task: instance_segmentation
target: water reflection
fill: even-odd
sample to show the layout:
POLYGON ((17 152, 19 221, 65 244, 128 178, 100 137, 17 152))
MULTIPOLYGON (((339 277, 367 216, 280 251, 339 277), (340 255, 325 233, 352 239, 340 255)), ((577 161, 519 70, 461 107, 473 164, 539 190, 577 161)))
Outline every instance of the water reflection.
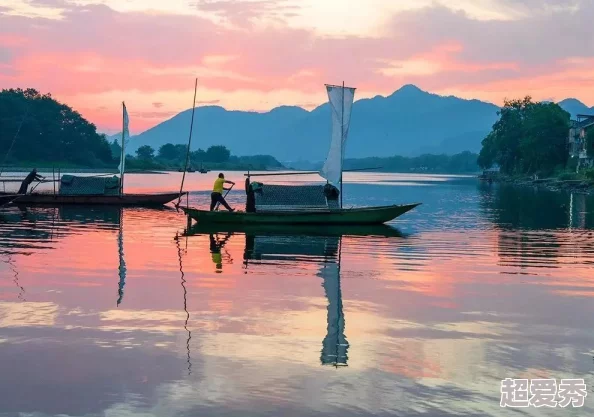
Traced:
POLYGON ((119 217, 118 221, 119 225, 118 234, 118 247, 119 263, 118 270, 119 274, 118 291, 118 298, 116 304, 119 307, 123 300, 124 294, 124 290, 126 275, 126 265, 124 253, 123 240, 123 208, 119 208, 119 217))
POLYGON ((190 314, 188 310, 187 299, 187 290, 186 285, 185 274, 183 268, 183 255, 187 253, 187 238, 186 241, 186 248, 182 251, 180 243, 181 238, 177 232, 174 241, 175 241, 178 253, 179 264, 179 268, 181 279, 181 284, 183 292, 183 307, 186 315, 184 324, 184 328, 187 333, 186 347, 187 353, 188 375, 191 375, 191 367, 192 369, 191 358, 190 346, 191 336, 191 331, 188 327, 188 323, 190 319, 190 314))
POLYGON ((479 189, 480 204, 485 215, 501 228, 538 230, 539 229, 580 228, 594 228, 594 216, 588 216, 588 210, 587 201, 592 198, 584 194, 550 191, 537 188, 515 186, 503 184, 496 186, 480 184, 479 189))
MULTIPOLYGON (((568 205, 555 222, 523 218, 532 212, 514 205, 547 200, 531 190, 506 207, 496 187, 477 192, 477 183, 448 182, 440 186, 408 187, 352 185, 353 204, 364 204, 370 193, 378 204, 421 199, 428 204, 395 224, 405 234, 391 227, 363 231, 316 228, 209 230, 183 234, 185 219, 172 210, 66 210, 38 208, 0 210, 0 350, 0 380, 0 415, 173 417, 198 415, 379 416, 504 416, 518 413, 499 408, 499 385, 501 378, 585 378, 592 388, 594 334, 592 197, 566 196, 550 203, 568 205)), ((529 409, 521 410, 526 416, 559 415, 560 410, 529 409)), ((589 397, 583 410, 572 410, 574 415, 592 415, 589 397)))
POLYGON ((312 261, 316 262, 319 269, 316 275, 323 279, 322 283, 327 301, 327 333, 323 340, 320 360, 323 365, 347 365, 348 357, 347 353, 349 345, 344 334, 345 328, 345 320, 343 312, 342 299, 340 284, 340 236, 276 235, 266 235, 246 234, 246 260, 252 259, 274 261, 291 261, 296 263, 312 261))
MULTIPOLYGON (((272 268, 276 266, 296 266, 311 263, 319 270, 314 274, 322 279, 322 285, 327 302, 326 327, 326 334, 322 342, 320 361, 322 365, 347 366, 349 344, 345 335, 345 321, 341 288, 341 263, 342 235, 339 228, 332 229, 335 235, 324 235, 320 229, 311 229, 310 233, 317 232, 317 234, 308 234, 307 230, 286 226, 282 228, 265 228, 259 227, 250 228, 237 236, 243 236, 245 240, 243 255, 245 273, 248 273, 250 265, 266 266, 272 268)), ((234 233, 230 232, 223 233, 224 237, 200 226, 196 226, 187 232, 185 236, 192 235, 209 234, 210 250, 213 261, 216 265, 216 273, 221 272, 223 262, 221 250, 234 233)), ((351 230, 363 234, 384 233, 401 236, 400 232, 393 228, 375 227, 359 227, 351 230)))

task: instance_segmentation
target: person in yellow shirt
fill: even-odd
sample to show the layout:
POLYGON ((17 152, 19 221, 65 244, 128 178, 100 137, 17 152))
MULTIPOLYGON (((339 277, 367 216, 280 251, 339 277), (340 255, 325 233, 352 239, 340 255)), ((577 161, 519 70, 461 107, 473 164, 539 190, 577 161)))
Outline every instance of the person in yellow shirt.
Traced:
POLYGON ((231 212, 235 211, 228 204, 225 200, 222 194, 223 190, 229 190, 229 188, 225 188, 224 185, 226 183, 230 184, 235 185, 235 183, 231 181, 225 180, 223 173, 219 173, 218 178, 214 181, 213 191, 211 194, 211 200, 210 211, 213 211, 217 203, 221 203, 225 208, 231 212))

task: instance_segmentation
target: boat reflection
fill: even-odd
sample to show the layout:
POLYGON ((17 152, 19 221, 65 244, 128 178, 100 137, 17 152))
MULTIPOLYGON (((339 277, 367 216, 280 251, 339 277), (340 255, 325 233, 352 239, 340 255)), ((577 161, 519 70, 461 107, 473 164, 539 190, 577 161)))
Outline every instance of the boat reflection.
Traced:
POLYGON ((315 264, 318 269, 315 275, 322 278, 322 285, 327 302, 326 333, 323 339, 320 354, 320 364, 338 367, 348 365, 348 351, 350 346, 345 333, 346 322, 343 307, 341 283, 341 267, 343 236, 368 236, 403 237, 398 230, 388 226, 326 227, 305 228, 301 226, 265 227, 245 227, 222 230, 220 226, 207 227, 196 225, 184 232, 184 236, 201 235, 209 235, 210 251, 218 272, 221 272, 223 261, 221 251, 227 242, 235 236, 243 236, 245 240, 243 259, 246 275, 250 269, 250 265, 261 267, 280 265, 284 268, 306 264, 315 264))
POLYGON ((117 249, 119 260, 118 270, 117 307, 123 302, 127 271, 124 252, 124 213, 126 209, 122 207, 106 206, 72 206, 38 207, 12 206, 3 208, 0 212, 0 255, 7 260, 1 260, 8 264, 14 275, 14 283, 19 289, 18 299, 24 301, 25 290, 19 279, 19 273, 16 265, 12 258, 13 255, 30 255, 39 250, 50 250, 55 248, 58 241, 72 235, 79 233, 84 230, 100 230, 117 231, 117 249))

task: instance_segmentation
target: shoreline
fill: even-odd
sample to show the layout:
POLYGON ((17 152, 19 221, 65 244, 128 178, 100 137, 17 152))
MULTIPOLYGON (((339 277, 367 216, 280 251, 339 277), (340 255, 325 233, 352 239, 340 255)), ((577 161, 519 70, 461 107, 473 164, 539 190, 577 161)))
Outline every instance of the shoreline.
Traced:
MULTIPOLYGON (((566 191, 572 193, 577 193, 589 195, 594 195, 594 182, 586 180, 561 180, 554 177, 541 179, 519 178, 504 176, 499 176, 492 179, 493 183, 498 183, 509 184, 514 186, 525 187, 531 186, 557 192, 560 191, 566 191)), ((488 182, 483 176, 478 176, 479 181, 484 182, 488 182)))

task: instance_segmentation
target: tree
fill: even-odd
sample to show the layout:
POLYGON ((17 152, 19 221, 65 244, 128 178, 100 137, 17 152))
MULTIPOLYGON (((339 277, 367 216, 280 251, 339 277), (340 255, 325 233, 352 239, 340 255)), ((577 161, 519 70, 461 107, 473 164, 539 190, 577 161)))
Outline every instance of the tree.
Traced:
POLYGON ((227 162, 230 156, 230 151, 224 146, 220 145, 216 145, 208 148, 205 154, 205 161, 218 163, 227 162))
POLYGON ((163 145, 159 148, 158 155, 159 158, 170 161, 180 161, 185 160, 186 155, 187 147, 186 145, 176 144, 166 143, 168 144, 163 145))
POLYGON ((86 120, 77 112, 68 106, 53 99, 50 94, 41 94, 35 89, 5 89, 0 92, 0 154, 6 154, 10 148, 15 137, 16 139, 10 153, 10 158, 16 161, 37 162, 70 162, 87 166, 100 166, 113 163, 110 146, 104 135, 98 134, 94 125, 86 120))
POLYGON ((142 145, 144 146, 139 147, 136 151, 137 158, 147 161, 152 160, 154 157, 154 150, 151 146, 147 145, 142 145))
POLYGON ((121 157, 121 147, 117 139, 114 139, 110 146, 112 157, 115 161, 119 161, 121 157))
POLYGON ((482 147, 478 160, 479 165, 484 168, 489 168, 495 163, 499 165, 502 172, 507 174, 516 173, 530 174, 537 172, 550 172, 558 166, 565 165, 568 156, 566 139, 569 128, 569 114, 554 103, 534 103, 528 96, 520 100, 505 101, 504 106, 499 113, 500 119, 493 125, 493 129, 482 142, 482 147))

